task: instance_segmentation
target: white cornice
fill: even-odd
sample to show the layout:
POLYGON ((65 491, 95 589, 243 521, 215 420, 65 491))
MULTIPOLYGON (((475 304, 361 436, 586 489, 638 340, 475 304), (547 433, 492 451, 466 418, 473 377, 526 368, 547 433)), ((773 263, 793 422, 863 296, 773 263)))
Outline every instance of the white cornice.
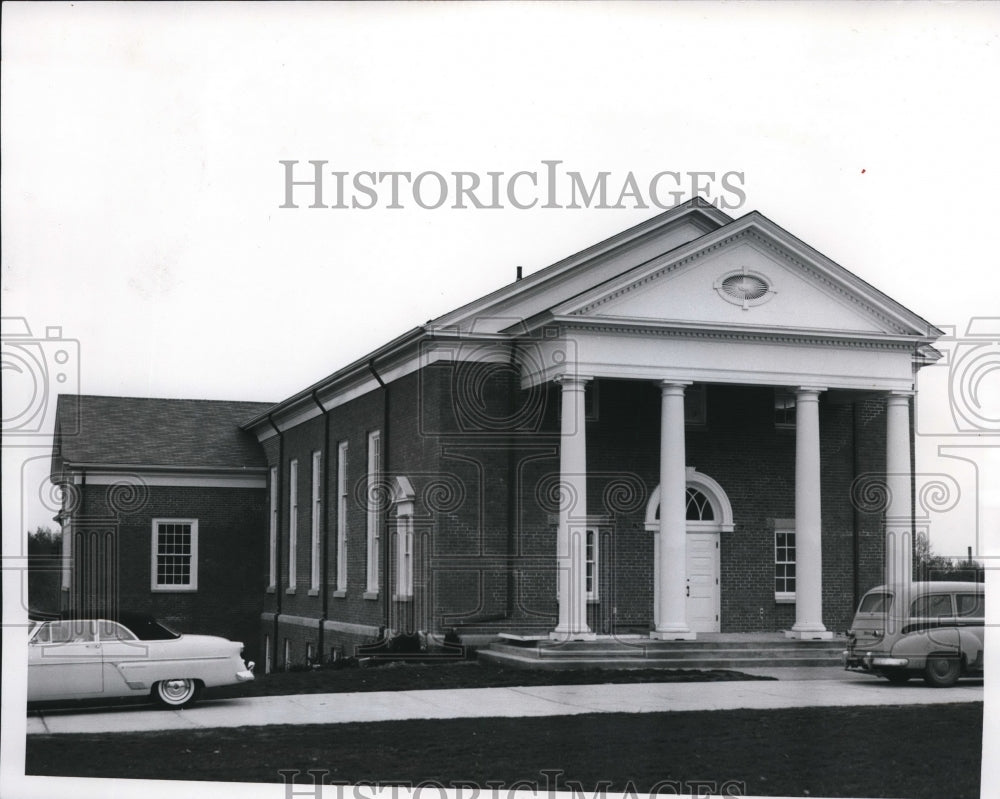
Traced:
POLYGON ((137 465, 103 466, 90 466, 83 468, 79 463, 65 468, 62 479, 77 485, 139 485, 161 487, 233 488, 264 488, 266 484, 266 468, 262 467, 238 472, 234 470, 206 470, 137 465))
POLYGON ((590 330, 630 336, 655 336, 730 341, 781 343, 832 346, 847 346, 865 349, 900 349, 911 350, 926 339, 920 336, 875 334, 864 331, 844 331, 786 327, 781 328, 717 323, 703 324, 696 322, 663 321, 643 318, 606 317, 553 316, 549 321, 557 324, 564 330, 590 330))

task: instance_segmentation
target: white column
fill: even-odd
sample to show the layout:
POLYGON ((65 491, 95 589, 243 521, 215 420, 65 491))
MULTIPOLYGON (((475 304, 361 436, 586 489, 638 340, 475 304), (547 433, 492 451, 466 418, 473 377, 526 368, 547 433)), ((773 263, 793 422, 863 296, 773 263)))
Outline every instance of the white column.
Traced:
POLYGON ((550 636, 554 640, 593 640, 595 636, 588 627, 585 576, 585 550, 587 519, 586 490, 586 431, 585 386, 589 378, 574 376, 564 376, 556 380, 562 387, 562 403, 560 453, 560 497, 557 540, 558 596, 559 613, 557 626, 550 636))
POLYGON ((912 579, 912 484, 909 393, 893 393, 887 397, 887 428, 886 483, 888 503, 885 514, 885 582, 908 585, 912 579))
POLYGON ((796 577, 796 621, 787 636, 800 639, 824 639, 833 637, 822 623, 822 542, 819 407, 819 394, 824 389, 804 387, 796 391, 795 517, 796 577))
POLYGON ((686 619, 686 474, 684 412, 684 389, 687 383, 671 381, 661 381, 660 489, 660 510, 656 568, 658 576, 656 587, 653 640, 692 640, 697 636, 689 629, 686 619))

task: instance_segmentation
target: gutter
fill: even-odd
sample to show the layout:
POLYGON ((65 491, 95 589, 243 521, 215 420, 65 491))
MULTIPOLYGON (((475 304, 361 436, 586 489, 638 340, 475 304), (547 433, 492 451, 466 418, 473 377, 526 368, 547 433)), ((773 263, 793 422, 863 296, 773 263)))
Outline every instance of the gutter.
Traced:
MULTIPOLYGON (((378 383, 383 392, 383 424, 381 433, 382 447, 382 476, 389 471, 390 415, 390 392, 388 386, 375 368, 375 357, 371 357, 367 363, 367 368, 378 383)), ((390 626, 390 546, 390 536, 386 533, 384 537, 384 545, 382 549, 384 584, 380 583, 379 587, 384 599, 384 625, 387 637, 390 626)), ((380 523, 386 522, 388 519, 379 519, 380 523)), ((388 525, 384 527, 387 533, 388 525)))
POLYGON ((374 374, 381 385, 385 385, 372 368, 372 364, 376 358, 383 359, 404 349, 425 336, 427 332, 426 326, 418 326, 413 328, 365 356, 351 363, 323 379, 273 406, 257 416, 241 424, 239 428, 246 430, 268 421, 273 426, 272 416, 298 403, 309 399, 314 392, 334 388, 336 384, 367 369, 374 374))

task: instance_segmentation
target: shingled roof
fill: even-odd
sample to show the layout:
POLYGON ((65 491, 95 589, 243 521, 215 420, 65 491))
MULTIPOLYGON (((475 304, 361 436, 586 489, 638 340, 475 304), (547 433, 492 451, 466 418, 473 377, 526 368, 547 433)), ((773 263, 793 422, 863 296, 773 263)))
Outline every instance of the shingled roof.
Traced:
POLYGON ((257 402, 62 395, 58 398, 52 467, 54 473, 61 471, 63 464, 115 465, 226 469, 264 467, 266 463, 263 451, 254 436, 240 429, 239 424, 247 418, 260 414, 273 404, 257 402))

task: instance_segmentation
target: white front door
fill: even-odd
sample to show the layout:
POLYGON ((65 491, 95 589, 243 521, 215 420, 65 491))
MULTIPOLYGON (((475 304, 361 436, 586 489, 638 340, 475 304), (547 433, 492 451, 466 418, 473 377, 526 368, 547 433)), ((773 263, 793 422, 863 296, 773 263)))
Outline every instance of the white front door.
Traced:
POLYGON ((687 533, 687 560, 686 579, 687 585, 686 616, 689 628, 695 632, 720 632, 719 611, 719 532, 687 533))

